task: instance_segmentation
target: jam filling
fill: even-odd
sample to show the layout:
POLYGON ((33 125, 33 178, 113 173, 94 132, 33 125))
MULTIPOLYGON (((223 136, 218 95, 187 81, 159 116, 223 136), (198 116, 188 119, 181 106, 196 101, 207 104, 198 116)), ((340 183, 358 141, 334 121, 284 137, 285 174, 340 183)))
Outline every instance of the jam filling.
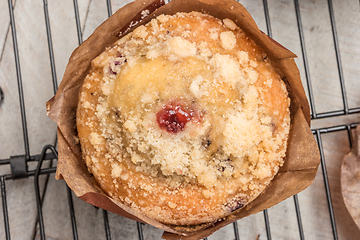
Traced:
POLYGON ((183 130, 187 122, 189 122, 196 114, 194 110, 184 106, 182 103, 176 101, 172 101, 162 107, 162 108, 157 114, 157 121, 161 129, 165 130, 170 133, 177 133, 183 130))

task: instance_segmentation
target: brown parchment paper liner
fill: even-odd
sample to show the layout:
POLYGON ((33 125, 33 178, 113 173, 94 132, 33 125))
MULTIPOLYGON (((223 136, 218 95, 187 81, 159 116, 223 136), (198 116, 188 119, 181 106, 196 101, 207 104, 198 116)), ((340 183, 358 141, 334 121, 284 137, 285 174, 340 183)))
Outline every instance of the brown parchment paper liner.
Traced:
POLYGON ((358 125, 354 132, 353 142, 353 146, 351 150, 344 158, 342 163, 341 172, 341 189, 343 198, 347 209, 357 226, 360 230, 360 125, 358 125))
POLYGON ((120 9, 96 29, 92 35, 72 53, 62 81, 55 96, 47 102, 47 115, 58 124, 58 150, 59 154, 56 175, 56 179, 63 179, 79 198, 91 204, 129 218, 148 223, 165 231, 163 238, 168 239, 198 239, 206 237, 222 227, 236 220, 263 210, 270 207, 303 190, 311 184, 316 174, 320 161, 320 157, 315 140, 309 128, 310 122, 310 110, 300 78, 299 72, 294 60, 295 55, 259 30, 256 24, 250 15, 242 5, 233 0, 174 0, 163 6, 163 0, 138 0, 120 9), (260 46, 265 50, 287 86, 291 100, 291 126, 285 163, 268 187, 259 197, 245 207, 218 222, 194 226, 168 226, 149 218, 102 193, 95 181, 91 178, 81 157, 80 147, 77 141, 76 121, 75 120, 79 89, 90 68, 91 61, 119 38, 139 25, 147 23, 153 18, 161 14, 174 14, 178 12, 190 12, 197 11, 209 14, 220 19, 228 18, 232 20, 260 46), (141 11, 147 8, 151 14, 140 22, 141 18, 141 11))

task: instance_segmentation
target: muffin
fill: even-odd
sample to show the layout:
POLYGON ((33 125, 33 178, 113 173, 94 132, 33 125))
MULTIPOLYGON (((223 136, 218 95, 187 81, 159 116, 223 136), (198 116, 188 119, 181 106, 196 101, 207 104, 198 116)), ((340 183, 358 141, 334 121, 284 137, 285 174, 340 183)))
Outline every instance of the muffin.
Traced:
POLYGON ((215 222, 246 206, 264 191, 283 164, 290 126, 290 100, 284 83, 262 49, 257 45, 230 19, 221 20, 199 12, 161 15, 122 38, 92 61, 91 68, 81 86, 76 116, 76 122, 83 160, 105 194, 152 219, 168 225, 195 225, 215 222))

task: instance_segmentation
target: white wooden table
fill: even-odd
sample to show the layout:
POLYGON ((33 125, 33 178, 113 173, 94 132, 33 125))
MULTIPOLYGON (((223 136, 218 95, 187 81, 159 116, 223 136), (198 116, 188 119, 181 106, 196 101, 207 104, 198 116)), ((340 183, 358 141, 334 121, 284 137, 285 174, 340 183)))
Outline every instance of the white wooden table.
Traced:
MULTIPOLYGON (((46 144, 54 144, 56 126, 46 115, 45 102, 53 96, 52 79, 42 0, 13 0, 22 80, 23 84, 30 154, 39 154, 46 144)), ((343 108, 334 44, 329 15, 328 2, 324 0, 299 0, 300 9, 310 76, 317 113, 338 110, 343 108)), ((8 1, 0 0, 0 86, 4 93, 4 100, 0 105, 0 159, 6 159, 11 156, 24 154, 24 146, 12 36, 9 14, 8 1)), ((358 0, 332 0, 347 96, 349 107, 360 107, 360 5, 358 0)), ((340 189, 340 168, 343 156, 349 151, 349 142, 346 130, 331 133, 321 134, 338 236, 342 240, 360 239, 360 232, 352 221, 343 202, 340 189)), ((31 177, 19 180, 6 180, 6 189, 10 226, 11 239, 39 239, 36 221, 37 217, 33 179, 31 177)), ((61 81, 70 54, 78 45, 73 1, 69 0, 56 1, 49 0, 48 5, 57 80, 61 81)), ((320 168, 314 183, 307 189, 298 195, 305 239, 332 239, 333 236, 324 186, 323 174, 320 168)), ((47 239, 73 239, 65 182, 54 180, 54 174, 50 174, 47 182, 47 176, 41 176, 41 188, 44 195, 43 212, 47 239)), ((305 87, 306 78, 294 4, 293 0, 268 0, 272 34, 275 39, 298 55, 297 61, 305 87)), ((300 239, 293 197, 268 210, 272 239, 300 239)), ((105 239, 105 234, 102 211, 74 197, 74 203, 79 239, 105 239)), ((79 13, 83 39, 87 38, 98 25, 108 17, 106 0, 78 0, 79 13)), ((238 221, 238 227, 241 239, 267 239, 263 212, 238 221)), ((138 239, 137 225, 134 221, 109 213, 109 220, 112 239, 138 239)), ((311 121, 314 129, 359 122, 360 114, 348 115, 311 121)), ((261 29, 266 32, 266 24, 262 0, 241 0, 240 2, 248 9, 261 29)), ((208 239, 234 239, 233 225, 229 225, 212 235, 208 239)), ((150 226, 143 226, 144 239, 160 239, 162 231, 150 226)), ((112 1, 112 9, 115 10, 131 1, 127 0, 112 1)), ((0 222, 0 239, 5 239, 4 223, 1 213, 0 222)), ((8 165, 0 165, 0 176, 11 172, 8 165)), ((28 165, 30 169, 35 169, 36 163, 28 165)))

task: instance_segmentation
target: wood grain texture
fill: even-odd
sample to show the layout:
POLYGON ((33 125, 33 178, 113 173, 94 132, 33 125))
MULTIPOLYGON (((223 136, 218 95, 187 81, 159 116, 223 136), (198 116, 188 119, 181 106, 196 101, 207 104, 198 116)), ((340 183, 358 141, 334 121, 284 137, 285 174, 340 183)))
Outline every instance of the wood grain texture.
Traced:
MULTIPOLYGON (((47 86, 42 81, 48 70, 37 72, 31 66, 31 60, 27 61, 27 54, 36 58, 44 53, 36 47, 41 43, 40 39, 36 44, 32 41, 24 43, 19 39, 34 39, 39 37, 38 35, 32 36, 30 33, 30 37, 26 35, 26 28, 33 29, 35 33, 44 30, 36 27, 36 22, 40 16, 33 16, 28 13, 35 12, 39 12, 38 7, 42 5, 34 4, 30 6, 23 1, 18 1, 14 12, 18 39, 20 63, 24 67, 21 72, 23 76, 24 97, 26 102, 28 125, 30 151, 39 153, 44 145, 49 141, 54 142, 54 134, 48 135, 49 132, 54 125, 48 121, 44 115, 43 101, 52 94, 48 91, 47 86), (48 95, 40 94, 45 91, 49 94, 48 95), (44 126, 49 128, 41 131, 44 126), (38 125, 40 120, 44 125, 38 125)), ((24 148, 20 114, 19 99, 12 38, 9 26, 10 23, 7 3, 2 0, 1 7, 1 21, 0 38, 2 42, 1 49, 2 49, 0 61, 0 86, 3 90, 5 96, 0 108, 0 131, 2 140, 0 146, 0 158, 8 158, 11 156, 24 154, 24 148)), ((32 239, 36 222, 36 208, 33 182, 26 179, 14 181, 7 181, 6 184, 8 209, 10 226, 11 226, 10 232, 13 239, 32 239)), ((0 174, 9 174, 10 170, 9 166, 0 166, 0 174)), ((0 238, 5 240, 5 231, 0 231, 0 238)), ((44 175, 40 179, 40 187, 44 186, 44 175)), ((29 163, 29 169, 34 169, 35 165, 29 163)), ((0 223, 4 227, 3 218, 1 218, 0 223)))

